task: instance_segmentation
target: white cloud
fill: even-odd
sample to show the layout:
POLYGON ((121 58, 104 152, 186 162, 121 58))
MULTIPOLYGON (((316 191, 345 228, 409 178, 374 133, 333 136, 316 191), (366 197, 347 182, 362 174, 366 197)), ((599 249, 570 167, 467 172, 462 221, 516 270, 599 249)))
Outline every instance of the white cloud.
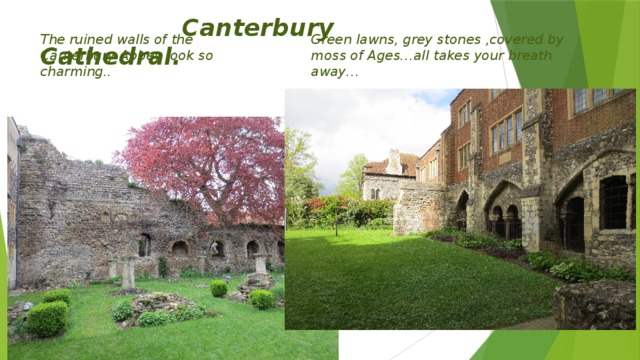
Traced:
POLYGON ((449 102, 457 95, 458 90, 287 90, 285 96, 285 121, 287 127, 309 132, 312 136, 311 147, 319 162, 315 172, 325 186, 324 194, 334 193, 340 174, 345 171, 349 160, 358 153, 363 153, 369 161, 381 161, 387 158, 390 149, 398 149, 402 152, 415 154, 421 156, 437 139, 450 122, 449 102))

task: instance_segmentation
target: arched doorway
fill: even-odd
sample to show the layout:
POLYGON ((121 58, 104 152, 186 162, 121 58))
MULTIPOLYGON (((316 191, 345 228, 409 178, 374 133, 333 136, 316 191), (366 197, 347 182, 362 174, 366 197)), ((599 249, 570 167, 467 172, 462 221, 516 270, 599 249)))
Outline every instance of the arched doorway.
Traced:
POLYGON ((493 224, 494 231, 493 232, 502 238, 505 238, 506 232, 505 221, 503 217, 503 212, 501 206, 495 206, 492 211, 492 215, 491 215, 490 219, 493 224))
POLYGON ((246 247, 247 251, 247 256, 249 259, 253 259, 255 258, 254 255, 259 252, 259 245, 255 242, 257 241, 249 241, 249 244, 248 242, 246 247))
POLYGON ((458 201, 456 208, 456 225, 459 230, 466 231, 467 225, 467 214, 466 210, 467 204, 469 197, 466 191, 463 191, 458 201))
POLYGON ((576 197, 569 200, 566 207, 565 217, 564 221, 565 227, 564 237, 565 241, 565 248, 577 252, 584 252, 585 248, 584 237, 584 199, 580 197, 576 197))
POLYGON ((505 237, 507 241, 512 239, 519 238, 522 236, 522 230, 521 221, 519 217, 519 214, 517 206, 512 204, 507 209, 507 213, 505 218, 506 226, 506 232, 505 237))

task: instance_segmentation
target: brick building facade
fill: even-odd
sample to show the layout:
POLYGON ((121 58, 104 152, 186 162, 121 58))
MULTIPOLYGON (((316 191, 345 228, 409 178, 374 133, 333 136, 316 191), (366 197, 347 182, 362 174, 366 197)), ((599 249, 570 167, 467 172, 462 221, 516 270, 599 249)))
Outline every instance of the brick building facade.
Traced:
POLYGON ((17 249, 13 262, 9 262, 9 286, 56 286, 75 281, 98 280, 123 273, 123 259, 134 259, 136 274, 158 275, 158 257, 166 257, 171 275, 187 268, 193 268, 202 272, 255 269, 254 253, 267 253, 272 263, 282 265, 284 261, 284 237, 282 228, 264 225, 240 225, 224 228, 208 225, 203 218, 178 202, 154 195, 148 190, 136 187, 121 167, 69 160, 46 139, 29 134, 27 128, 19 127, 19 146, 9 144, 10 166, 20 171, 10 173, 10 195, 16 200, 17 214, 15 231, 9 241, 17 249))
POLYGON ((635 90, 611 89, 464 89, 451 103, 451 123, 438 140, 417 163, 417 181, 400 181, 401 192, 394 209, 394 233, 403 234, 449 226, 476 231, 489 231, 507 239, 521 237, 527 251, 550 249, 579 255, 605 265, 624 264, 635 269, 635 90), (438 177, 428 176, 428 165, 438 164, 438 177))

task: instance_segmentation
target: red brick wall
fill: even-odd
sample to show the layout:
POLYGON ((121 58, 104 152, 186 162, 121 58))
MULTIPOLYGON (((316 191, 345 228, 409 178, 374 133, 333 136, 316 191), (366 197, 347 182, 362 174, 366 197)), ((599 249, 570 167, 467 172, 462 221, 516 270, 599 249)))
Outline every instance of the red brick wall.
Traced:
POLYGON ((553 146, 558 148, 575 142, 629 122, 635 121, 635 90, 625 91, 614 96, 597 105, 587 109, 577 115, 569 115, 569 109, 572 109, 572 104, 568 103, 570 99, 569 94, 571 90, 563 89, 554 89, 552 106, 553 116, 553 146))
MULTIPOLYGON (((483 172, 487 173, 506 166, 522 161, 522 152, 521 141, 515 144, 494 154, 492 151, 492 144, 491 129, 493 125, 510 115, 523 106, 524 98, 524 91, 520 89, 512 89, 504 91, 496 97, 493 101, 489 101, 487 96, 487 103, 483 106, 481 127, 483 143, 482 144, 482 154, 483 172), (505 162, 504 158, 509 156, 510 154, 510 160, 505 162), (503 163, 498 160, 503 156, 503 163)), ((514 133, 515 131, 515 122, 514 124, 514 133)))
POLYGON ((450 106, 451 116, 451 120, 448 149, 449 153, 448 164, 448 176, 447 180, 450 185, 466 181, 469 175, 468 167, 458 171, 459 154, 458 150, 471 140, 471 125, 469 121, 461 127, 459 125, 459 111, 461 107, 471 100, 472 109, 475 109, 480 103, 488 101, 489 92, 485 89, 464 89, 453 101, 450 106))

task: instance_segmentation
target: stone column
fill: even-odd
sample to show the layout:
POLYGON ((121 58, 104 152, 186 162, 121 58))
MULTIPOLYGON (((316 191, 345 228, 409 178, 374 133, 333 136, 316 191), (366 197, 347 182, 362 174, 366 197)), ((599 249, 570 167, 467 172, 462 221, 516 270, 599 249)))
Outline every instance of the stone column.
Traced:
POLYGON ((256 261, 256 273, 264 274, 268 274, 268 272, 266 268, 266 264, 267 254, 263 253, 257 253, 253 255, 256 261))
POLYGON ((206 261, 206 256, 202 255, 199 255, 198 258, 198 269, 201 274, 205 273, 206 261))
POLYGON ((129 256, 124 258, 123 267, 123 276, 122 285, 123 289, 135 289, 135 260, 137 257, 129 256))
POLYGON ((113 278, 117 276, 117 267, 118 259, 115 257, 113 257, 108 259, 109 269, 109 278, 113 278))
POLYGON ((507 241, 511 240, 511 229, 514 219, 515 218, 513 214, 509 213, 508 212, 504 218, 505 222, 505 240, 507 241))

